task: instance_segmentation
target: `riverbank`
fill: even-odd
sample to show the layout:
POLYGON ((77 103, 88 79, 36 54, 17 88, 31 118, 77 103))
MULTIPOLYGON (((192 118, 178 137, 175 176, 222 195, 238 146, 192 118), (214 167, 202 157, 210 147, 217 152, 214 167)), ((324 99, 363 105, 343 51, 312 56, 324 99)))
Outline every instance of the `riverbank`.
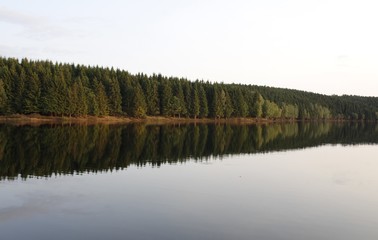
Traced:
MULTIPOLYGON (((57 125, 84 124, 82 125, 107 124, 125 124, 134 123, 157 124, 175 124, 198 123, 217 123, 240 124, 255 124, 278 123, 296 122, 300 120, 292 119, 281 119, 249 118, 229 118, 225 119, 223 118, 219 119, 209 118, 183 118, 173 117, 151 116, 144 118, 133 118, 121 116, 110 116, 98 117, 94 116, 78 117, 73 117, 45 116, 37 114, 25 115, 17 115, 0 116, 0 123, 3 123, 15 125, 42 125, 46 124, 57 125)), ((307 122, 314 121, 341 122, 350 120, 329 119, 327 120, 302 120, 307 122)))
MULTIPOLYGON (((202 123, 219 123, 242 124, 270 123, 275 122, 284 122, 281 119, 277 120, 267 119, 245 118, 232 118, 224 119, 202 118, 183 118, 173 117, 151 116, 144 118, 134 118, 119 116, 111 116, 97 117, 93 116, 79 117, 70 117, 62 116, 64 117, 54 116, 45 116, 36 114, 28 115, 18 115, 14 115, 0 116, 0 123, 5 123, 15 125, 29 125, 58 124, 64 125, 69 124, 82 124, 86 125, 101 124, 122 124, 135 123, 158 124, 202 123)), ((292 120, 285 120, 285 122, 290 121, 294 121, 292 120)))

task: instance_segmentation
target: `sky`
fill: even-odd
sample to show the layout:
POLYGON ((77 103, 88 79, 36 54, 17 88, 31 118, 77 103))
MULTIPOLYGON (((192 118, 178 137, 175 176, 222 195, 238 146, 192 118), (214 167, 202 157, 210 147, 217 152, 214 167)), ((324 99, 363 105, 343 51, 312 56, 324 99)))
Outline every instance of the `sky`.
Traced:
POLYGON ((168 76, 184 77, 193 80, 200 79, 215 82, 251 84, 296 89, 331 95, 335 94, 339 95, 346 94, 368 96, 378 96, 378 2, 374 0, 234 0, 137 0, 133 1, 127 0, 67 0, 63 1, 49 0, 0 0, 0 56, 43 60, 118 68, 134 73, 143 72, 148 74, 159 73, 168 76))

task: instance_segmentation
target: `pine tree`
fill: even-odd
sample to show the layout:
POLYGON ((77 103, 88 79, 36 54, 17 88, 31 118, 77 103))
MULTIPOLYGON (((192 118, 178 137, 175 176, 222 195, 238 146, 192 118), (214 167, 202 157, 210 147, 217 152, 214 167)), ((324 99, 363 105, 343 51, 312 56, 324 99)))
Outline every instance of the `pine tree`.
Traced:
POLYGON ((58 115, 62 116, 65 114, 67 115, 67 107, 69 103, 68 98, 68 88, 60 71, 57 69, 53 76, 51 80, 46 80, 44 90, 41 95, 41 104, 43 111, 43 113, 51 115, 58 115))
POLYGON ((212 89, 212 95, 211 112, 211 116, 215 118, 220 118, 224 117, 224 108, 226 100, 226 96, 224 91, 218 85, 214 85, 212 89))
POLYGON ((196 119, 200 114, 200 99, 199 94, 198 85, 199 84, 195 83, 192 88, 191 91, 191 99, 192 103, 191 104, 191 108, 190 115, 196 119))
POLYGON ((127 114, 130 115, 131 115, 132 109, 131 111, 131 106, 133 94, 133 88, 131 82, 131 76, 128 76, 130 75, 126 73, 119 76, 120 80, 120 89, 122 100, 121 106, 122 108, 122 112, 127 114))
POLYGON ((181 117, 181 115, 186 115, 188 111, 185 105, 185 99, 182 87, 182 84, 178 81, 176 81, 173 88, 173 94, 175 98, 173 99, 173 103, 174 115, 179 115, 177 116, 181 117))
POLYGON ((172 89, 169 81, 168 80, 164 80, 161 82, 160 97, 160 107, 163 116, 170 116, 174 113, 173 112, 171 104, 173 96, 172 93, 172 89))
POLYGON ((108 98, 105 91, 105 88, 101 82, 97 82, 96 85, 95 90, 96 88, 95 94, 97 98, 97 101, 99 116, 105 116, 109 115, 108 98))
POLYGON ((76 107, 75 108, 74 114, 80 116, 84 116, 88 114, 88 106, 86 90, 84 86, 83 87, 82 78, 81 77, 77 78, 75 83, 73 84, 74 94, 75 103, 72 104, 76 107))
POLYGON ((236 111, 236 115, 239 117, 246 117, 248 113, 248 106, 245 100, 242 92, 241 89, 238 89, 236 93, 236 105, 234 106, 236 111))
POLYGON ((255 93, 253 101, 253 105, 251 114, 252 116, 257 118, 261 118, 263 113, 263 108, 262 108, 264 101, 264 100, 260 93, 255 93))
MULTIPOLYGON (((195 99, 193 99, 193 84, 188 81, 184 79, 180 81, 180 83, 182 86, 184 98, 184 106, 186 109, 186 113, 184 114, 188 117, 189 116, 194 117, 194 114, 192 113, 194 109, 194 106, 193 106, 195 99)), ((199 114, 195 115, 198 116, 198 115, 199 114)))
POLYGON ((94 93, 91 89, 87 89, 86 96, 87 96, 87 100, 88 112, 89 115, 98 116, 100 115, 100 113, 97 99, 94 93))
POLYGON ((4 84, 2 79, 0 79, 0 114, 4 115, 7 111, 7 107, 8 101, 7 101, 8 99, 5 91, 4 84))
POLYGON ((224 95, 225 101, 224 99, 223 105, 224 111, 223 109, 224 115, 225 118, 230 118, 234 110, 234 107, 233 107, 231 99, 228 92, 224 90, 223 89, 224 95))
POLYGON ((122 112, 122 108, 121 104, 122 102, 122 98, 119 85, 118 80, 107 75, 105 75, 104 81, 104 85, 107 97, 108 97, 108 102, 109 114, 112 115, 118 115, 122 112))
POLYGON ((27 114, 34 113, 38 113, 39 111, 39 101, 41 92, 40 91, 38 76, 36 73, 30 73, 30 77, 29 75, 25 83, 25 87, 23 101, 22 106, 23 104, 23 113, 27 114))
POLYGON ((198 86, 199 98, 200 109, 199 116, 202 118, 207 117, 209 112, 208 106, 208 102, 207 98, 206 93, 202 84, 198 86))
POLYGON ((142 81, 143 85, 143 89, 145 93, 147 106, 147 115, 151 116, 155 116, 160 114, 159 103, 158 87, 157 82, 149 79, 144 79, 146 80, 142 81))
POLYGON ((131 110, 132 108, 131 116, 138 118, 142 118, 146 117, 147 107, 144 95, 141 87, 138 82, 137 82, 134 87, 134 90, 132 104, 131 110))
POLYGON ((24 113, 23 106, 23 99, 25 87, 25 83, 26 75, 25 71, 21 68, 19 75, 17 72, 13 74, 12 94, 12 97, 11 102, 13 106, 12 106, 15 112, 18 113, 24 113))

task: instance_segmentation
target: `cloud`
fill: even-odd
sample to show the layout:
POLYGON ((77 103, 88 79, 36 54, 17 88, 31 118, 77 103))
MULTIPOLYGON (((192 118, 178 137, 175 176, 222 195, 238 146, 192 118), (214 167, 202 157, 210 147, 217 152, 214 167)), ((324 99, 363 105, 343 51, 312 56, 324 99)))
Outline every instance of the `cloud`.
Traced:
POLYGON ((0 22, 21 26, 22 30, 19 35, 29 38, 37 40, 42 40, 54 38, 58 38, 70 34, 70 31, 60 25, 54 24, 53 25, 52 20, 44 17, 35 16, 26 14, 8 9, 0 6, 0 22))
POLYGON ((44 21, 42 20, 44 19, 36 17, 17 12, 13 11, 10 10, 3 7, 0 7, 0 21, 3 22, 14 24, 22 25, 27 26, 32 26, 40 24, 44 21))
POLYGON ((81 50, 74 50, 60 47, 60 46, 55 47, 41 46, 18 46, 14 45, 12 46, 8 45, 0 44, 0 56, 3 57, 15 57, 22 58, 26 56, 28 56, 32 58, 41 59, 41 60, 50 59, 50 56, 61 57, 61 56, 74 55, 82 55, 88 52, 81 50))
POLYGON ((0 56, 3 57, 23 57, 26 55, 32 55, 36 53, 36 49, 35 48, 31 48, 18 46, 12 46, 1 44, 0 45, 0 56))

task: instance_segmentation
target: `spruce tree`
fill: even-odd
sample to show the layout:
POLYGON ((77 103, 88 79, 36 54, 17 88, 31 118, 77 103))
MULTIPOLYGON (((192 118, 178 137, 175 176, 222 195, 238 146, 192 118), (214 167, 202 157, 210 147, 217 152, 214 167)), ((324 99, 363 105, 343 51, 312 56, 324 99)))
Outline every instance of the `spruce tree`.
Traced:
POLYGON ((207 98, 206 93, 202 84, 200 84, 198 88, 199 96, 199 101, 200 107, 199 116, 202 118, 207 117, 209 112, 208 106, 208 102, 207 98))
POLYGON ((191 99, 192 103, 191 104, 191 108, 190 115, 196 119, 200 114, 200 99, 199 94, 198 85, 199 84, 195 83, 192 88, 191 91, 191 99))
POLYGON ((246 117, 248 113, 248 106, 245 100, 242 92, 241 89, 238 89, 236 93, 236 105, 234 107, 236 111, 236 115, 239 117, 246 117))
POLYGON ((260 93, 255 93, 253 100, 253 105, 251 115, 256 118, 261 118, 263 113, 263 108, 262 108, 264 101, 264 100, 260 93))
POLYGON ((34 113, 38 113, 39 111, 40 90, 40 86, 38 78, 38 75, 35 73, 30 73, 30 76, 28 76, 25 83, 25 87, 23 101, 23 112, 26 114, 34 113))
POLYGON ((147 107, 144 95, 141 87, 138 82, 137 82, 134 87, 133 100, 132 98, 131 109, 132 109, 131 116, 138 118, 142 118, 146 117, 147 107))
POLYGON ((0 114, 4 115, 5 114, 7 113, 7 107, 8 101, 6 100, 8 100, 4 86, 3 80, 1 78, 0 80, 0 114))
POLYGON ((105 116, 109 115, 108 97, 107 96, 105 90, 105 88, 101 82, 97 82, 96 84, 95 91, 96 89, 95 94, 97 98, 97 102, 98 108, 99 116, 105 116))
POLYGON ((161 82, 160 97, 160 107, 163 116, 169 116, 173 113, 171 104, 172 102, 173 95, 172 94, 172 89, 169 81, 168 80, 164 80, 161 82))

